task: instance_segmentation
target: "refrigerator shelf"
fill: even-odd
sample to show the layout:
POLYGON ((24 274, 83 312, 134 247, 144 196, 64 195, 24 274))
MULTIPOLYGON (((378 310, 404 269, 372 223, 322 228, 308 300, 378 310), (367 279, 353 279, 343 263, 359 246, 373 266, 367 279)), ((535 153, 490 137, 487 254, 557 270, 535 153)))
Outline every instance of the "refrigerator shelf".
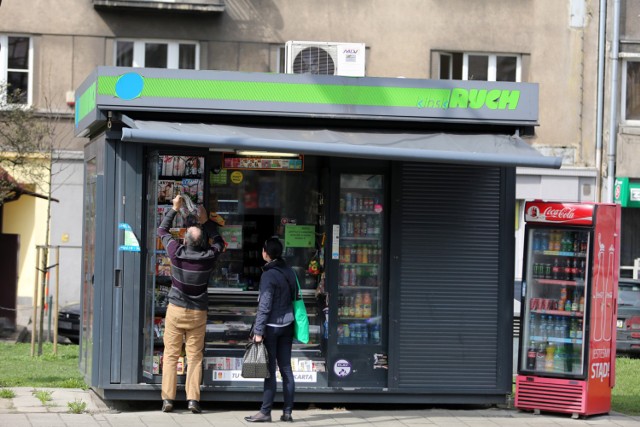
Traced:
POLYGON ((583 313, 581 312, 553 310, 531 310, 531 313, 540 314, 556 315, 560 316, 571 317, 583 317, 583 313))
POLYGON ((558 256, 565 257, 586 258, 586 253, 584 252, 572 252, 560 251, 540 250, 538 251, 533 251, 534 254, 539 255, 558 256))
POLYGON ((345 240, 364 241, 378 241, 380 240, 380 236, 375 236, 377 235, 372 236, 354 237, 346 236, 342 235, 338 238, 341 240, 345 240))
POLYGON ((551 337, 547 337, 547 338, 540 336, 532 336, 531 335, 530 340, 537 342, 549 342, 569 344, 582 344, 584 340, 577 338, 569 338, 551 337))
POLYGON ((341 289, 358 291, 359 290, 369 290, 378 291, 380 287, 374 286, 350 286, 340 285, 339 288, 341 289))
POLYGON ((541 279, 533 278, 540 284, 552 285, 569 286, 584 286, 584 280, 570 280, 548 279, 541 279))

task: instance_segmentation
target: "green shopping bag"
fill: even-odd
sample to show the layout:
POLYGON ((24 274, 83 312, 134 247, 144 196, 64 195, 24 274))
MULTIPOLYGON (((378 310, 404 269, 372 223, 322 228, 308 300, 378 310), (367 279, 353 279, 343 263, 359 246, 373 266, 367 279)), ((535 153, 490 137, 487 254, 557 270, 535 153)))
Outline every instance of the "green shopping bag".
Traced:
POLYGON ((306 308, 302 298, 300 285, 296 274, 297 291, 295 299, 293 300, 294 324, 294 339, 304 344, 309 343, 309 323, 306 308))

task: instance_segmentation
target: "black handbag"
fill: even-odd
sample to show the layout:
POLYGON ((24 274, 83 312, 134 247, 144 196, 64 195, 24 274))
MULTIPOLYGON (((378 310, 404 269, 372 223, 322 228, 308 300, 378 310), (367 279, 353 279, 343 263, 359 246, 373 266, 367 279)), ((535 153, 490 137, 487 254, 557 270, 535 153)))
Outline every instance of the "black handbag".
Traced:
POLYGON ((241 375, 244 378, 269 378, 270 376, 268 368, 268 354, 264 342, 256 342, 252 341, 247 344, 243 360, 241 375))

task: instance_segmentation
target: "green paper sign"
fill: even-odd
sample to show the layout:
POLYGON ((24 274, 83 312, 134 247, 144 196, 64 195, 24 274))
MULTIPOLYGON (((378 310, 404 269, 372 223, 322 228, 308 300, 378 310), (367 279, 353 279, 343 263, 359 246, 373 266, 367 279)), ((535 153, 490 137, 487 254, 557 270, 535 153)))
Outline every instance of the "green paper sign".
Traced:
POLYGON ((294 247, 303 248, 310 248, 315 247, 315 225, 303 225, 287 224, 285 230, 285 247, 290 248, 294 247))

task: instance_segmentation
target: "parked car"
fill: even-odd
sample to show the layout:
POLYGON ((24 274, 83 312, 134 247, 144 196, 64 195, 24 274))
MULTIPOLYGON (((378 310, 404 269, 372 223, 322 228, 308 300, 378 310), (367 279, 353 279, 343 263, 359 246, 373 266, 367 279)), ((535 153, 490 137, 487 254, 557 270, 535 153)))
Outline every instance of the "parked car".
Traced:
POLYGON ((617 328, 617 333, 616 337, 617 341, 616 349, 618 353, 633 353, 640 354, 640 280, 624 278, 619 278, 617 328))
POLYGON ((59 309, 58 318, 58 335, 68 338, 72 343, 77 344, 79 343, 80 323, 80 302, 72 303, 64 306, 59 309))

